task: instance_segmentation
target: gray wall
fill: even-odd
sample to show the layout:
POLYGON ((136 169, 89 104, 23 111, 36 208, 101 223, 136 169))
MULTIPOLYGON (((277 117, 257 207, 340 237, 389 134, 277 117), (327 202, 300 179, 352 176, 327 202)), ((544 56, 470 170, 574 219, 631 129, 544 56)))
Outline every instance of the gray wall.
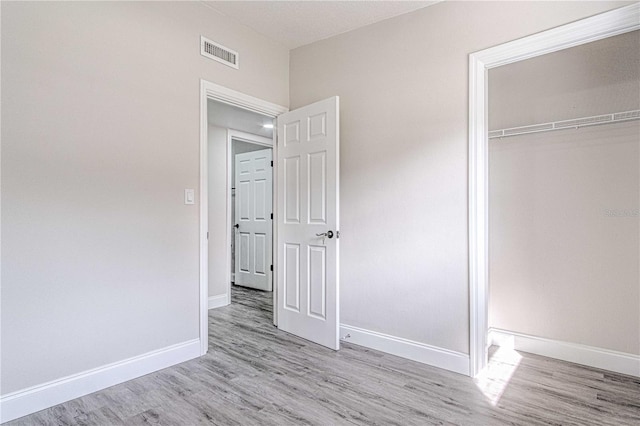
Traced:
POLYGON ((493 130, 610 113, 638 109, 640 94, 640 30, 624 34, 489 70, 489 129, 493 130))
POLYGON ((293 50, 290 61, 290 100, 292 109, 334 95, 341 96, 341 318, 343 323, 465 353, 469 351, 467 206, 468 130, 468 54, 483 49, 627 4, 618 2, 443 2, 430 7, 293 50))
MULTIPOLYGON (((489 229, 490 287, 489 326, 516 332, 640 355, 640 218, 637 213, 640 206, 640 122, 618 124, 490 140, 490 218, 489 229)), ((640 35, 638 31, 491 70, 489 74, 489 120, 495 129, 630 110, 640 109, 640 35)))
POLYGON ((288 53, 285 48, 195 2, 1 2, 2 96, 2 195, 1 394, 8 393, 155 350, 198 337, 198 205, 183 205, 183 189, 199 187, 199 84, 203 78, 281 105, 288 105, 288 53), (235 70, 199 55, 199 38, 201 34, 241 52, 241 70, 235 70))

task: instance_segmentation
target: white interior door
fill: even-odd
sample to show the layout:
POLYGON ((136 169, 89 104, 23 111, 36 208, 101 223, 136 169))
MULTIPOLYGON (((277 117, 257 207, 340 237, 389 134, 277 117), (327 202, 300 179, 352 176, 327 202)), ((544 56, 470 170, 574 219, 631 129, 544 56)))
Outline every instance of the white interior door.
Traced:
POLYGON ((271 273, 272 257, 272 149, 244 153, 235 155, 235 244, 235 284, 267 291, 272 291, 271 273))
POLYGON ((277 119, 277 297, 278 328, 333 349, 339 350, 339 266, 338 262, 339 206, 339 97, 335 97, 280 115, 277 119))

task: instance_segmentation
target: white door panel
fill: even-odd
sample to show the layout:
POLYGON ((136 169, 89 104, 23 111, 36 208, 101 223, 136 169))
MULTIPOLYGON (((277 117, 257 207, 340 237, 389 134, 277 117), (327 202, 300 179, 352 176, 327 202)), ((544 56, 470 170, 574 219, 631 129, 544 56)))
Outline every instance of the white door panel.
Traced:
POLYGON ((277 207, 278 215, 277 238, 277 267, 278 326, 283 330, 336 350, 339 349, 339 272, 338 268, 339 192, 339 99, 335 97, 278 116, 277 149, 278 180, 277 185, 277 207), (331 238, 316 235, 328 232, 331 238))
POLYGON ((236 237, 235 284, 268 291, 272 290, 271 276, 272 228, 271 214, 272 210, 272 171, 271 167, 272 149, 266 149, 239 154, 235 156, 236 218, 236 237))

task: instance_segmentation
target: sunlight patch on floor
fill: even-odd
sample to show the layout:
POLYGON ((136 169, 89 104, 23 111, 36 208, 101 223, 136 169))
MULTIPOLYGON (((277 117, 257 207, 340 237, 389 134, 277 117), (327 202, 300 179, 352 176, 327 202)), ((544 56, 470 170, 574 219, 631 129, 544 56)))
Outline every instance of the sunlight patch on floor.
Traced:
POLYGON ((490 358, 487 366, 474 380, 476 385, 494 407, 496 406, 507 387, 522 358, 523 357, 511 347, 507 346, 501 346, 490 358))

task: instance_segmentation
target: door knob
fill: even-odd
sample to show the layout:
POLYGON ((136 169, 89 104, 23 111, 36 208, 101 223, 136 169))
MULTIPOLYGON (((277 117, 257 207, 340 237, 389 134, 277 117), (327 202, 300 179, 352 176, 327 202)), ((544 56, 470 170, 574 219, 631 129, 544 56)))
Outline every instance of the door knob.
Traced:
POLYGON ((329 238, 329 239, 333 238, 334 234, 333 231, 329 230, 329 231, 321 233, 316 233, 316 236, 324 238, 323 239, 323 244, 325 244, 325 238, 329 238))
POLYGON ((316 236, 321 237, 333 238, 334 235, 333 231, 329 230, 329 231, 321 233, 316 233, 316 236))
POLYGON ((330 230, 329 231, 321 233, 316 233, 316 236, 330 238, 330 239, 333 238, 334 234, 334 232, 330 230))

